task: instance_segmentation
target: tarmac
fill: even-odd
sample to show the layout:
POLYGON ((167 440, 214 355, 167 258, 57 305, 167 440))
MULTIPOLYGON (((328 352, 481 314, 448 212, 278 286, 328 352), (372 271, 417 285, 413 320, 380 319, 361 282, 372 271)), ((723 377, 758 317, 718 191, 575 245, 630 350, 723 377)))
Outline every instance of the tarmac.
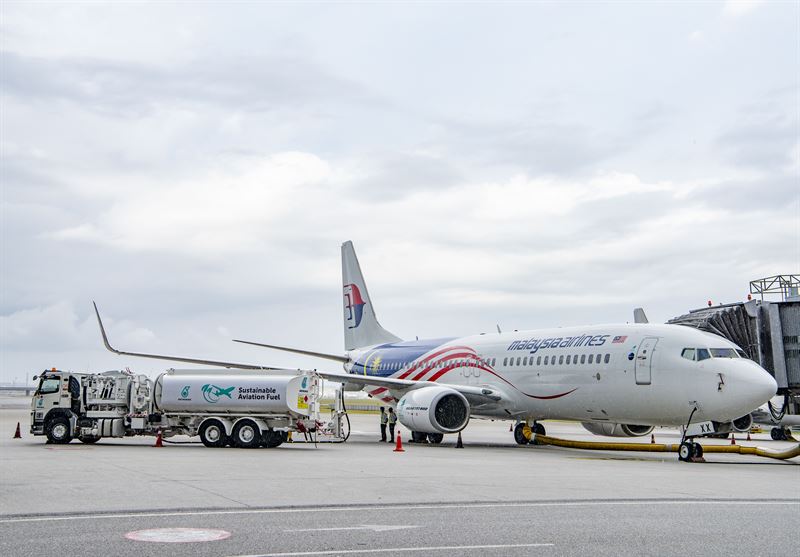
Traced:
MULTIPOLYGON (((93 445, 50 445, 29 434, 29 397, 4 395, 0 399, 0 555, 84 555, 91 552, 113 555, 411 555, 793 555, 800 512, 800 458, 784 461, 729 454, 706 454, 706 463, 683 463, 672 453, 620 453, 515 444, 507 422, 473 420, 463 433, 464 449, 455 449, 455 436, 447 436, 441 445, 404 444, 405 452, 395 452, 392 444, 379 442, 377 415, 351 415, 352 433, 347 443, 291 443, 272 450, 208 449, 194 439, 176 437, 162 448, 152 448, 154 438, 105 439, 93 445), (23 439, 10 439, 19 420, 23 439)), ((578 424, 545 421, 548 435, 581 440, 621 440, 593 436, 578 424)), ((770 440, 768 432, 736 443, 785 450, 793 443, 770 440)), ((678 443, 678 430, 656 429, 656 442, 678 443)), ((703 444, 730 444, 729 440, 703 440, 703 444)), ((405 442, 409 431, 398 427, 405 442)))

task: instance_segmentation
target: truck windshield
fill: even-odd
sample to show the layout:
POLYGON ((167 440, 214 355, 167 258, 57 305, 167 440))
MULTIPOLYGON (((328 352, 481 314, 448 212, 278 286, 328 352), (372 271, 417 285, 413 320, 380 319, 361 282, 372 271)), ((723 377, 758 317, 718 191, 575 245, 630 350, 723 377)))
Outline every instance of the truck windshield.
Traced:
POLYGON ((58 392, 60 384, 60 378, 47 378, 42 381, 37 394, 48 394, 58 392))
POLYGON ((718 358, 737 358, 739 357, 735 349, 731 348, 711 348, 710 350, 713 357, 718 358))

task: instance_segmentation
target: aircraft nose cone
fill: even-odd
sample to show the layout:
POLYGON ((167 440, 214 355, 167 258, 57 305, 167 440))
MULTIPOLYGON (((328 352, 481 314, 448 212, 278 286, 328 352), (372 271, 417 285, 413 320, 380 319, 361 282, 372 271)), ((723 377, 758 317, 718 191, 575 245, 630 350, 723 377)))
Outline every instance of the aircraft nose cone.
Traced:
POLYGON ((746 387, 748 402, 752 409, 762 405, 772 398, 776 394, 778 386, 775 380, 766 370, 759 369, 747 374, 746 387))

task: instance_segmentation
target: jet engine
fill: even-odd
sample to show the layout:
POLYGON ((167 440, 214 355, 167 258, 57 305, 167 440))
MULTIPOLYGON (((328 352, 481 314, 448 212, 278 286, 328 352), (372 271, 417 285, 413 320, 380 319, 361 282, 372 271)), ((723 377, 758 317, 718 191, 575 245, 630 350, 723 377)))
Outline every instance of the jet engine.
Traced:
POLYGON ((654 427, 652 426, 625 424, 609 423, 583 422, 582 424, 585 429, 596 435, 616 437, 636 437, 648 435, 653 431, 654 427))
POLYGON ((469 421, 470 413, 470 407, 466 398, 460 393, 454 389, 442 386, 430 386, 410 391, 399 400, 397 407, 398 420, 406 427, 413 431, 428 433, 455 433, 464 429, 469 421))
POLYGON ((746 414, 746 415, 736 419, 731 422, 731 426, 733 430, 740 433, 744 433, 749 431, 753 424, 753 419, 752 414, 746 414))

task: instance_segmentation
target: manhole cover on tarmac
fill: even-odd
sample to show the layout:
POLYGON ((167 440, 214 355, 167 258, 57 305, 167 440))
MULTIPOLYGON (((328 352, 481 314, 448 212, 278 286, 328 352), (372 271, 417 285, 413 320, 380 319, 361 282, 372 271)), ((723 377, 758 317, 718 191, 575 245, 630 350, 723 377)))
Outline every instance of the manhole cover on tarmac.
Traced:
POLYGON ((190 528, 160 528, 156 529, 148 529, 129 532, 125 536, 128 540, 164 543, 175 543, 204 542, 224 540, 231 536, 230 532, 218 529, 190 528))

